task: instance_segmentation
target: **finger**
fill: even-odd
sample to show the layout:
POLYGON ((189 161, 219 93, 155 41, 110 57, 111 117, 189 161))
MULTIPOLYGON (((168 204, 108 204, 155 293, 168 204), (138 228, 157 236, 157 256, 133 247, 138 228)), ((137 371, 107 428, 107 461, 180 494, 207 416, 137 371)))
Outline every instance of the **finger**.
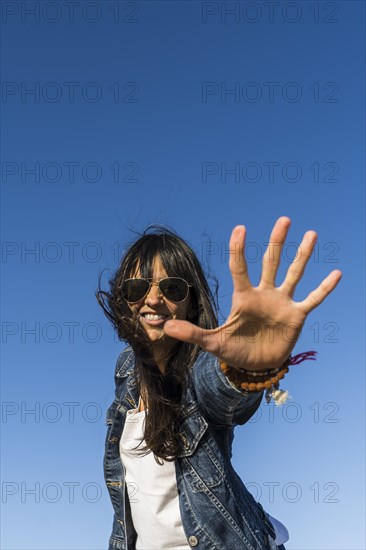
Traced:
POLYGON ((211 331, 201 328, 187 321, 179 320, 168 320, 164 325, 164 332, 169 336, 178 340, 198 345, 205 350, 213 352, 211 331))
POLYGON ((276 222, 271 233, 269 242, 265 253, 263 257, 262 268, 262 273, 260 282, 260 286, 265 287, 273 287, 275 284, 275 279, 279 266, 281 253, 291 222, 291 221, 288 217, 282 216, 276 222))
POLYGON ((245 226, 239 225, 233 229, 229 243, 229 268, 231 272, 233 282, 234 290, 238 292, 243 291, 252 286, 249 279, 247 265, 244 256, 244 251, 246 232, 245 226))
POLYGON ((323 301, 335 288, 339 282, 342 276, 342 272, 339 270, 334 270, 325 278, 317 288, 308 295, 306 299, 299 303, 307 315, 310 312, 323 302, 323 301))
POLYGON ((295 291, 296 287, 302 276, 306 266, 311 256, 317 240, 317 234, 313 231, 307 231, 304 236, 302 241, 299 246, 295 257, 288 270, 284 281, 279 288, 292 297, 295 291))

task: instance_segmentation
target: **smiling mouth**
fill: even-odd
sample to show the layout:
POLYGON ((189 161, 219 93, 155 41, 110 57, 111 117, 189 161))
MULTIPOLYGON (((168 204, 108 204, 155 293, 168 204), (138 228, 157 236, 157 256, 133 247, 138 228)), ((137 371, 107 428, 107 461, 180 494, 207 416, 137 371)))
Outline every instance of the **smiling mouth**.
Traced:
POLYGON ((152 325, 157 325, 164 324, 165 322, 169 317, 170 316, 164 314, 160 314, 142 313, 140 315, 147 324, 152 325))

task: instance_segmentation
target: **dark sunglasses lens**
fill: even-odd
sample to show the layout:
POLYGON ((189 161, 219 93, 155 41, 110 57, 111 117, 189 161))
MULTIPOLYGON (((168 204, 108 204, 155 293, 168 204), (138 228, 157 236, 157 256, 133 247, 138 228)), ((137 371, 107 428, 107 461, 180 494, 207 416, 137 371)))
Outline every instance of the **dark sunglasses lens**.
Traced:
POLYGON ((159 285, 162 292, 166 297, 169 300, 177 302, 183 301, 187 297, 188 291, 188 287, 187 283, 183 279, 175 278, 168 278, 160 281, 159 285))
POLYGON ((131 303, 139 301, 144 297, 148 290, 149 286, 149 282, 144 279, 132 279, 122 282, 122 293, 123 297, 126 301, 131 303))

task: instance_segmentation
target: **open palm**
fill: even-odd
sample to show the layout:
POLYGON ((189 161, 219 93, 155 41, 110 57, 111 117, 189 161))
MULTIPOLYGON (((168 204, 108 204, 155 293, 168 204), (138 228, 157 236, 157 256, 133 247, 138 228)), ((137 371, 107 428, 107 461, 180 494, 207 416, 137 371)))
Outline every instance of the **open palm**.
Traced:
POLYGON ((234 367, 255 371, 278 367, 284 363, 294 347, 299 336, 307 315, 321 303, 335 288, 342 276, 341 270, 334 270, 302 302, 294 302, 293 296, 315 245, 317 236, 314 231, 306 232, 300 245, 296 256, 289 268, 282 284, 276 288, 275 279, 278 270, 281 253, 290 224, 290 218, 280 217, 274 225, 268 246, 264 255, 262 273, 258 287, 253 287, 249 278, 244 253, 246 230, 244 226, 237 226, 233 229, 229 245, 230 260, 229 264, 234 286, 231 311, 226 322, 216 329, 206 330, 185 321, 170 320, 165 323, 164 331, 170 336, 180 340, 197 344, 204 349, 214 354, 222 361, 234 367))

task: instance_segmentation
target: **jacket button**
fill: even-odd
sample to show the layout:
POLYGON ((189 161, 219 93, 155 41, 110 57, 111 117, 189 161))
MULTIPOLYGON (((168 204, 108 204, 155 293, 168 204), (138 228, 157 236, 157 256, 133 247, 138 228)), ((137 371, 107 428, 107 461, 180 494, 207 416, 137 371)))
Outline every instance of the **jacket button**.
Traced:
POLYGON ((197 540, 196 536, 190 536, 188 539, 188 541, 191 547, 194 547, 198 545, 198 538, 197 540))

